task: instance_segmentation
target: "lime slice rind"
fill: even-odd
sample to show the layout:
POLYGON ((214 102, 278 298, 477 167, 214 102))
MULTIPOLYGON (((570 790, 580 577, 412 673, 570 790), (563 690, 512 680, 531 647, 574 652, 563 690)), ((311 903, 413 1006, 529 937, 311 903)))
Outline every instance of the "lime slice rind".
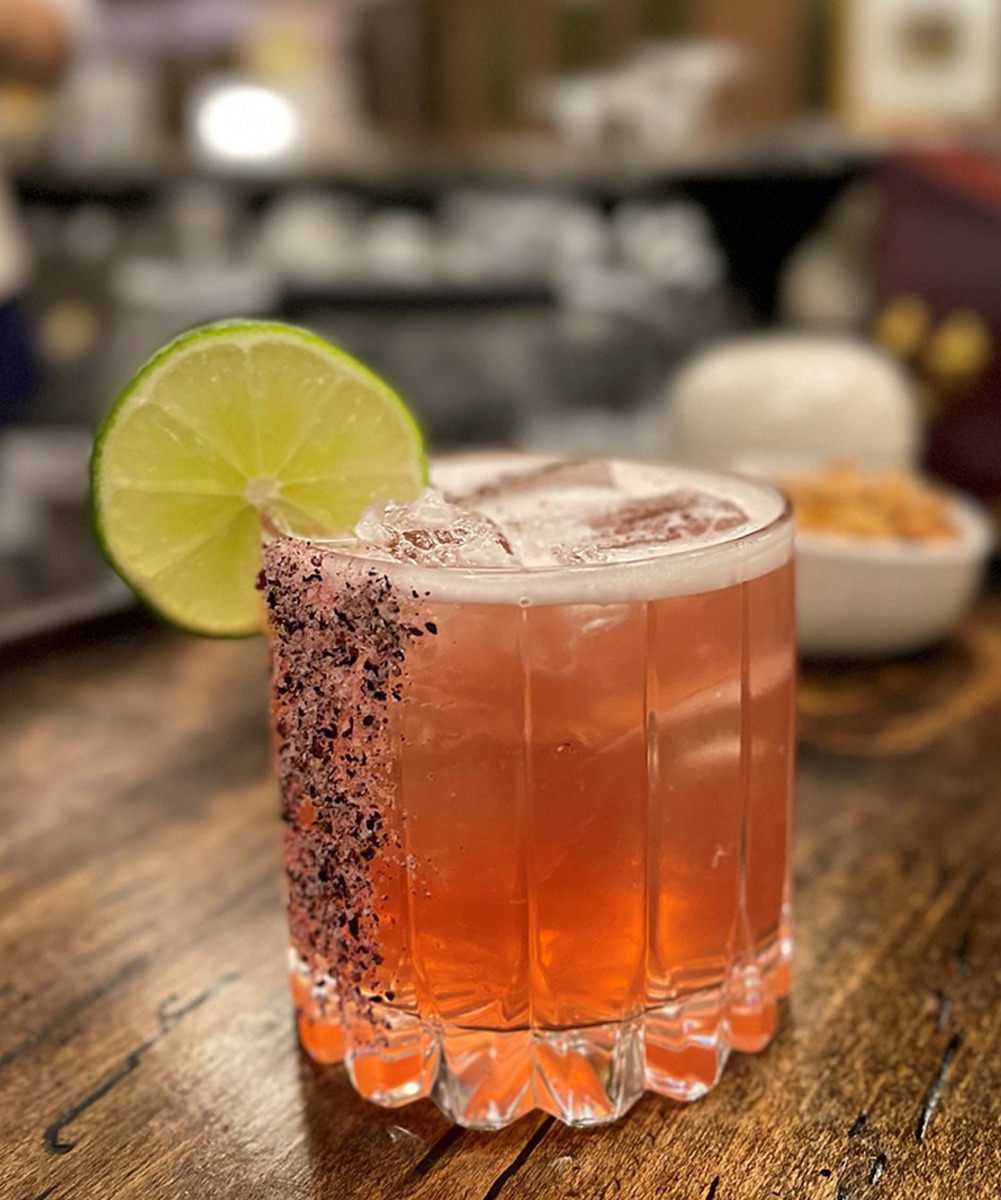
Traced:
POLYGON ((277 322, 227 321, 185 332, 154 355, 120 394, 98 430, 91 462, 92 508, 96 537, 113 568, 148 606, 167 621, 192 632, 219 637, 241 637, 260 632, 264 620, 255 585, 264 527, 317 538, 347 534, 368 502, 380 499, 410 500, 427 484, 427 467, 420 430, 399 397, 364 366, 310 332, 277 322))

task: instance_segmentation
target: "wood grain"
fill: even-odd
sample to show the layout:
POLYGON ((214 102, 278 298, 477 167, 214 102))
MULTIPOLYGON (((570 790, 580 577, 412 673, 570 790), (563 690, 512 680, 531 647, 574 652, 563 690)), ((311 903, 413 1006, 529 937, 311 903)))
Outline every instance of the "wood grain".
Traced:
MULTIPOLYGON (((297 1053, 286 989, 277 800, 268 772, 263 644, 203 642, 141 625, 4 659, 0 695, 0 1196, 5 1200, 293 1200, 642 1200, 698 1200, 994 1197, 1001 1174, 1001 714, 995 692, 963 706, 908 752, 835 754, 808 743, 801 754, 796 855, 798 933, 794 995, 775 1045, 760 1058, 735 1057, 714 1094, 688 1108, 649 1095, 618 1126, 576 1133, 537 1113, 496 1136, 455 1130, 427 1103, 388 1113, 358 1100, 341 1069, 316 1070, 297 1053)), ((960 668, 987 631, 1001 636, 1001 603, 988 602, 954 648, 906 662, 908 711, 923 719, 953 702, 970 674, 960 668)), ((846 689, 889 687, 872 668, 813 668, 805 679, 814 710, 846 689)))

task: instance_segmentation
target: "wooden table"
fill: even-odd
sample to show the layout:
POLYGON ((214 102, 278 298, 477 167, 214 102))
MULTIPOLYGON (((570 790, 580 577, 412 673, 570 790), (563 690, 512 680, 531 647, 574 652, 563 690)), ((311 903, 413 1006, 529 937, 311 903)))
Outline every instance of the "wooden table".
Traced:
POLYGON ((795 993, 775 1045, 760 1058, 735 1057, 714 1094, 688 1108, 649 1095, 616 1127, 576 1133, 537 1113, 495 1136, 452 1129, 428 1102, 387 1113, 356 1099, 342 1069, 315 1070, 297 1051, 286 990, 279 829, 265 723, 265 653, 261 642, 201 642, 136 621, 6 658, 0 700, 0 1196, 5 1200, 238 1200, 432 1198, 439 1200, 570 1200, 905 1197, 921 1200, 997 1197, 1001 1187, 1001 600, 992 599, 948 649, 884 668, 810 670, 804 674, 796 863, 798 932, 795 993))

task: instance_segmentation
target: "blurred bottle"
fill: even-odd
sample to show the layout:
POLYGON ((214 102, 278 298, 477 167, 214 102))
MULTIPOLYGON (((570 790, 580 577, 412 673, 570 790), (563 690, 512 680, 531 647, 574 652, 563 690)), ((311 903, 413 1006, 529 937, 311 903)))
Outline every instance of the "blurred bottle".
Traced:
POLYGON ((98 54, 84 59, 71 74, 60 99, 51 141, 51 153, 56 164, 71 171, 110 171, 157 162, 163 150, 162 132, 164 121, 159 77, 151 63, 142 59, 128 59, 98 54))
POLYGON ((246 30, 238 55, 238 64, 251 80, 278 90, 294 104, 301 124, 302 156, 306 162, 329 161, 357 144, 363 131, 354 46, 356 21, 354 4, 319 4, 314 0, 281 0, 258 7, 246 30))
MULTIPOLYGON (((455 147, 470 147, 487 135, 529 129, 533 124, 525 99, 543 78, 554 73, 559 63, 560 15, 565 8, 581 9, 581 4, 567 5, 558 0, 374 0, 360 8, 358 42, 365 99, 375 127, 402 149, 435 143, 455 147)), ((582 6, 589 9, 614 6, 602 0, 582 6)))
POLYGON ((1001 298, 996 284, 1001 271, 1001 157, 955 147, 899 155, 887 161, 880 173, 883 215, 877 243, 876 268, 881 336, 911 334, 904 353, 925 389, 928 436, 927 466, 938 475, 996 505, 1001 516, 1001 298), (914 297, 928 311, 927 332, 916 355, 913 348, 918 329, 901 330, 900 314, 914 309, 913 300, 902 305, 902 297, 914 297))
MULTIPOLYGON (((25 417, 29 406, 36 397, 41 383, 33 336, 22 297, 32 273, 31 255, 15 209, 14 200, 6 187, 0 184, 0 425, 25 417)), ((78 0, 19 0, 20 3, 0 6, 0 81, 25 83, 40 89, 52 88, 62 78, 85 35, 89 8, 78 0)))

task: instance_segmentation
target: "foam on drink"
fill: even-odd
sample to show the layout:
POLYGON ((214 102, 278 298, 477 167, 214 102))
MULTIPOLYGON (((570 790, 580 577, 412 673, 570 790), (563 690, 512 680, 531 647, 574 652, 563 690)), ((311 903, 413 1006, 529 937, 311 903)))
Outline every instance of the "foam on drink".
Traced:
POLYGON ((434 466, 431 488, 410 505, 374 505, 357 525, 355 543, 337 546, 355 555, 404 563, 413 588, 445 601, 509 604, 615 603, 716 590, 768 573, 786 560, 792 533, 784 502, 772 489, 747 481, 675 467, 622 462, 575 462, 513 453, 450 458, 434 466))

